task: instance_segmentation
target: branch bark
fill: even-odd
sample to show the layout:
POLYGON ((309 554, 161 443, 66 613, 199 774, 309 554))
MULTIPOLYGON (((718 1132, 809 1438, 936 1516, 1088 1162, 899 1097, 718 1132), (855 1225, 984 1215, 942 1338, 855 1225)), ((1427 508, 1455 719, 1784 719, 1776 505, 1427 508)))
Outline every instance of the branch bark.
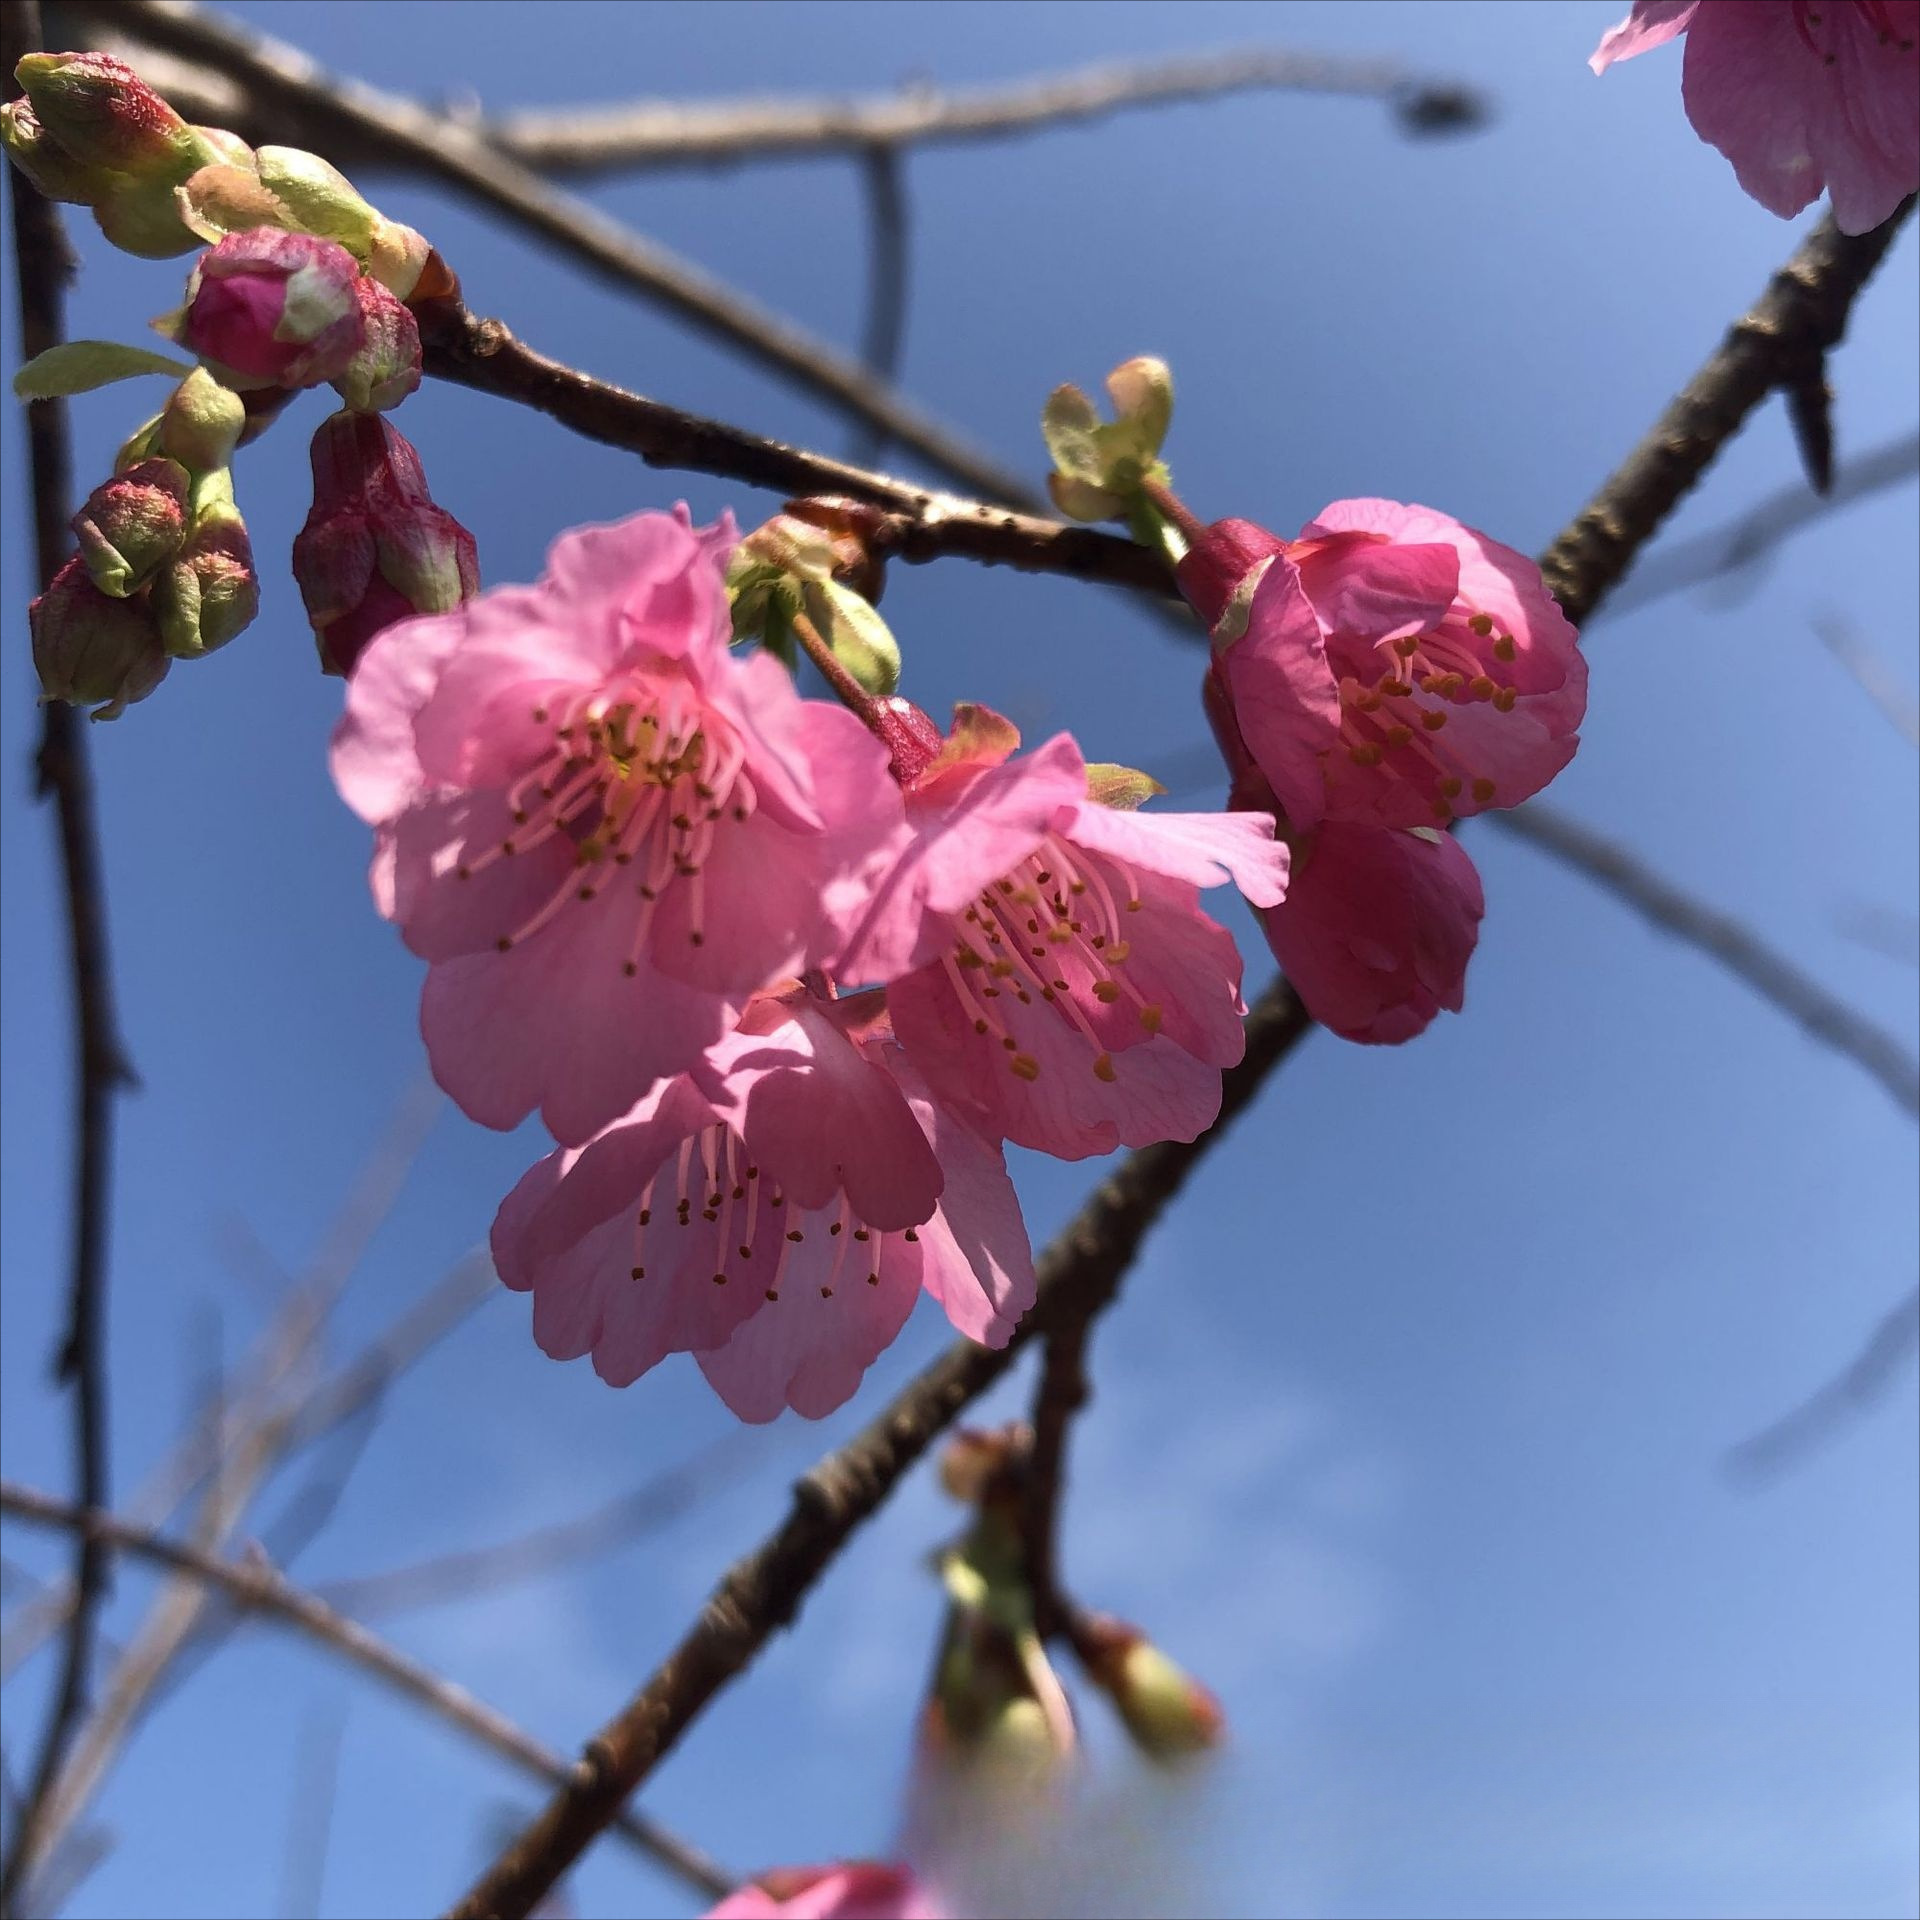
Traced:
MULTIPOLYGON (((54 1372, 73 1389, 76 1480, 81 1502, 102 1505, 108 1496, 106 1303, 115 1094, 133 1079, 119 1032, 107 947, 105 896, 85 724, 70 705, 45 706, 36 763, 36 793, 54 801, 64 887, 75 1017, 77 1103, 67 1321, 54 1372)), ((96 1544, 82 1538, 77 1544, 74 1574, 76 1602, 68 1620, 60 1674, 6 1857, 0 1861, 0 1912, 13 1912, 41 1833, 53 1784, 83 1712, 108 1564, 96 1544)), ((65 285, 73 269, 60 215, 16 172, 11 178, 14 251, 23 356, 36 355, 64 338, 65 285)), ((37 572, 43 587, 68 557, 71 467, 65 402, 35 401, 26 411, 37 572)), ((0 22, 0 60, 7 71, 39 42, 41 18, 36 0, 12 0, 0 22)))
MULTIPOLYGON (((1189 1176, 1313 1024, 1285 981, 1274 981, 1248 1016, 1246 1056, 1223 1077, 1222 1109, 1215 1126, 1193 1143, 1165 1143, 1131 1154, 1040 1257, 1037 1305, 1002 1350, 958 1342, 903 1390, 852 1443, 818 1463, 796 1486, 788 1516, 777 1532, 725 1574, 692 1628, 635 1697, 586 1744, 577 1778, 518 1835, 450 1911, 451 1920, 522 1920, 682 1736, 710 1699, 748 1665, 772 1634, 793 1621, 806 1595, 856 1529, 874 1513, 939 1432, 1001 1375, 1030 1340, 1089 1323, 1111 1303, 1142 1241, 1189 1176)), ((1541 558, 1543 569, 1575 620, 1589 618, 1673 505, 1776 382, 1805 361, 1798 344, 1809 329, 1837 340, 1851 304, 1912 202, 1876 234, 1849 241, 1825 221, 1779 273, 1754 314, 1736 325, 1661 421, 1541 558)))
MULTIPOLYGON (((549 1784, 567 1784, 578 1772, 502 1715, 263 1564, 229 1561, 169 1540, 108 1513, 86 1510, 15 1482, 0 1480, 0 1513, 90 1539, 103 1548, 124 1552, 223 1593, 236 1607, 288 1625, 549 1784)), ((641 1815, 623 1812, 612 1823, 618 1832, 704 1894, 718 1898, 732 1889, 731 1878, 696 1848, 641 1815)))

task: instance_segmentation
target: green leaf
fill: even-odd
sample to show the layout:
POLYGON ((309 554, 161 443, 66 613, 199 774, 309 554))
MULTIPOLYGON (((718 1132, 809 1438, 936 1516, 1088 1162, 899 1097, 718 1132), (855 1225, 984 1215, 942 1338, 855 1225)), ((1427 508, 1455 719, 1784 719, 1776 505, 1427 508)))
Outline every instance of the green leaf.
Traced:
POLYGON ((145 374, 165 374, 178 380, 193 371, 193 365, 150 350, 108 341, 84 340, 64 343, 45 350, 17 371, 12 386, 17 397, 23 400, 39 400, 74 395, 145 374))

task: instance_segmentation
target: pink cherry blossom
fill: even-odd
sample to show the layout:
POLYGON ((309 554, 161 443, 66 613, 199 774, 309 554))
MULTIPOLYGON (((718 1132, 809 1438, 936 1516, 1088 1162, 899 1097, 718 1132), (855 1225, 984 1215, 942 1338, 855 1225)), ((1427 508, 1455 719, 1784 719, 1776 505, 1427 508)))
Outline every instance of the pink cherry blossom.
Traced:
POLYGON ((1920 0, 1710 0, 1636 0, 1628 17, 1605 35, 1589 63, 1595 73, 1686 33, 1681 92, 1694 131, 1731 161, 1742 189, 1778 216, 1796 215, 1825 189, 1842 232, 1863 233, 1881 224, 1920 183, 1920 0))
POLYGON ((944 1920, 945 1912, 930 1889, 908 1868, 873 1862, 849 1862, 832 1866, 776 1869, 732 1893, 711 1910, 704 1920, 944 1920))
POLYGON ((429 965, 421 1022, 437 1079, 472 1118, 504 1130, 537 1107, 558 1140, 577 1145, 630 1109, 639 1093, 687 1068, 731 1029, 752 995, 770 980, 826 961, 863 896, 858 869, 902 822, 884 748, 842 707, 800 699, 777 660, 732 654, 722 566, 736 538, 730 518, 696 531, 683 509, 561 535, 539 585, 498 589, 443 615, 407 620, 382 631, 357 661, 332 756, 342 797, 376 828, 375 901, 429 965))
POLYGON ((1181 585, 1214 634, 1209 706, 1230 717, 1244 760, 1263 773, 1293 829, 1307 829, 1325 818, 1407 828, 1518 803, 1546 785, 1572 758, 1585 705, 1587 671, 1574 634, 1531 560, 1439 512, 1384 500, 1336 501, 1290 543, 1238 521, 1211 527, 1178 568, 1181 585))
POLYGON ((1059 734, 1031 753, 1017 756, 1018 732, 986 708, 961 707, 947 749, 907 787, 908 845, 881 882, 841 964, 845 978, 886 980, 895 1029, 913 1062, 943 1097, 967 1106, 992 1134, 1068 1159, 1204 1132, 1219 1110, 1220 1070, 1242 1056, 1241 960, 1231 936, 1198 908, 1198 888, 1233 879, 1257 906, 1274 905, 1286 891, 1287 851, 1273 840, 1270 814, 1149 814, 1103 803, 1089 792, 1089 770, 1071 736, 1059 734))
POLYGON ((1330 821, 1298 843, 1287 899, 1261 916, 1274 955, 1314 1019, 1348 1040, 1385 1044, 1401 1043, 1423 1031, 1440 1009, 1461 1009, 1465 971, 1476 944, 1485 900, 1474 865, 1452 836, 1432 829, 1399 830, 1330 821))
POLYGON ((934 1295, 962 1334, 1001 1347, 1035 1295, 1029 1244, 998 1146, 931 1095, 892 1036, 877 992, 830 1003, 800 990, 755 999, 737 1030, 579 1149, 562 1149, 533 1167, 500 1208, 492 1239, 502 1281, 534 1296, 533 1331, 542 1349, 559 1360, 590 1353, 601 1378, 624 1387, 673 1351, 693 1352, 714 1389, 743 1420, 767 1422, 786 1406, 815 1419, 841 1406, 902 1327, 921 1290, 934 1295))

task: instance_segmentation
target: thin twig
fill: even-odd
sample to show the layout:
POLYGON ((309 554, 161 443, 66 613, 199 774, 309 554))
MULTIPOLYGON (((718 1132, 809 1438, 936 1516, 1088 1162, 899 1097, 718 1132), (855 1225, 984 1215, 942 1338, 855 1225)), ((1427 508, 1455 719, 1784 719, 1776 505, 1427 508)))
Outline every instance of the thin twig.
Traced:
POLYGON ((1779 490, 1731 523, 1683 541, 1656 548, 1608 603, 1607 618, 1615 619, 1665 595, 1718 580, 1729 580, 1759 567, 1766 557, 1789 537, 1859 499, 1913 480, 1920 472, 1920 433, 1909 433, 1877 445, 1843 465, 1830 492, 1821 496, 1802 483, 1779 490))
POLYGON ((1912 747, 1920 748, 1920 705, 1889 671, 1886 665, 1862 637, 1852 620, 1830 614, 1817 617, 1813 623, 1816 635, 1882 715, 1912 747))
MULTIPOLYGON (((559 175, 652 171, 837 154, 858 157, 874 149, 1011 138, 1137 108, 1209 99, 1244 91, 1275 90, 1384 100, 1411 135, 1470 131, 1490 117, 1484 96, 1460 84, 1413 74, 1396 62, 1298 53, 1280 49, 1249 49, 1091 68, 992 88, 947 91, 926 87, 862 99, 765 98, 705 101, 639 101, 611 106, 519 111, 469 123, 478 135, 528 166, 559 175)), ((214 64, 154 49, 140 38, 140 22, 115 23, 108 14, 98 24, 103 45, 130 61, 191 120, 227 126, 256 143, 273 139, 273 122, 245 84, 214 64)), ((342 149, 339 164, 394 164, 384 154, 342 149)))
MULTIPOLYGON (((1027 1341, 1093 1318, 1111 1302, 1139 1246, 1191 1172, 1313 1024, 1285 981, 1275 981, 1246 1020, 1246 1056, 1223 1076, 1221 1116, 1193 1143, 1166 1142, 1129 1155, 1039 1258, 1037 1303, 1004 1349, 992 1350, 961 1340, 919 1375, 850 1444, 823 1459, 796 1484, 791 1509, 779 1529, 725 1574, 690 1630, 648 1682, 585 1747, 578 1776, 512 1841, 451 1910, 452 1920, 522 1920, 683 1735, 710 1699, 747 1666, 771 1636, 792 1621, 810 1590, 857 1528, 875 1512, 937 1434, 1002 1374, 1027 1341)), ((1685 417, 1696 424, 1689 437, 1671 448, 1642 443, 1556 541, 1542 562, 1575 619, 1591 616, 1681 494, 1766 394, 1781 332, 1796 338, 1808 325, 1803 306, 1837 337, 1848 307, 1887 243, 1886 232, 1844 245, 1828 221, 1806 241, 1760 303, 1768 325, 1738 325, 1685 391, 1685 417)))
POLYGON ((172 0, 72 0, 74 16, 134 32, 170 51, 218 64, 253 91, 278 140, 296 139, 323 152, 357 146, 442 183, 547 242, 589 271, 658 303, 801 390, 880 431, 959 484, 1014 505, 1038 505, 1033 489, 893 389, 872 379, 856 360, 696 265, 641 236, 487 143, 467 125, 408 100, 329 73, 297 49, 172 0))
MULTIPOLYGON (((54 801, 63 876, 75 1018, 76 1102, 71 1259, 66 1326, 55 1365, 56 1378, 72 1387, 76 1484, 81 1502, 96 1506, 108 1501, 106 1301, 115 1094, 133 1079, 118 1027, 107 947, 106 905, 85 725, 75 708, 57 701, 43 707, 35 790, 54 801)), ((85 1708, 98 1618, 109 1572, 105 1554, 84 1538, 77 1543, 73 1580, 77 1601, 68 1620, 61 1670, 31 1767, 22 1810, 0 1865, 0 1914, 13 1912, 29 1862, 35 1857, 53 1784, 85 1708)), ((65 287, 74 267, 59 214, 21 175, 10 170, 22 355, 36 356, 64 338, 65 287)), ((56 400, 28 405, 27 432, 37 573, 44 587, 70 552, 71 462, 65 402, 56 400)), ((0 64, 8 73, 41 37, 38 0, 10 0, 0 24, 0 64)))
POLYGON ((427 371, 440 378, 533 408, 583 436, 637 454, 651 466, 719 475, 788 496, 843 494, 881 507, 886 515, 871 543, 878 556, 916 563, 951 556, 1127 586, 1168 598, 1172 591, 1162 562, 1134 542, 1088 527, 936 491, 673 408, 567 366, 528 347, 499 321, 478 317, 457 301, 430 301, 419 309, 427 371))
POLYGON ((1784 1416, 1728 1452, 1724 1465, 1735 1480, 1760 1482, 1776 1476, 1882 1398, 1920 1344, 1920 1292, 1916 1290, 1883 1316, 1854 1360, 1844 1370, 1784 1416))
POLYGON ((283 1861, 279 1910, 285 1920, 311 1920, 320 1913, 331 1841, 345 1724, 343 1707, 309 1716, 303 1728, 294 1770, 294 1789, 283 1861))
MULTIPOLYGON (((333 1610, 266 1564, 226 1560, 167 1539, 110 1514, 92 1513, 16 1482, 0 1480, 0 1513, 94 1538, 104 1547, 135 1556, 221 1591, 236 1607, 289 1625, 553 1786, 570 1782, 578 1772, 491 1707, 385 1642, 357 1622, 333 1610)), ((643 1816, 628 1813, 613 1824, 627 1839, 705 1894, 719 1897, 731 1889, 730 1877, 694 1847, 643 1816)))
POLYGON ((1848 1057, 1872 1076, 1908 1114, 1920 1117, 1920 1064, 1894 1036, 1870 1021, 1773 950, 1750 929, 1674 885, 1610 839, 1537 800, 1517 808, 1483 816, 1499 827, 1544 850, 1603 887, 1647 920, 1705 952, 1821 1042, 1848 1057))
MULTIPOLYGON (((904 180, 904 163, 895 145, 875 142, 862 155, 862 173, 866 189, 870 261, 867 317, 863 336, 862 361, 871 376, 888 387, 897 384, 901 364, 907 306, 908 212, 904 180)), ((884 455, 888 442, 884 431, 864 422, 856 426, 850 445, 850 457, 856 464, 873 465, 884 455)))

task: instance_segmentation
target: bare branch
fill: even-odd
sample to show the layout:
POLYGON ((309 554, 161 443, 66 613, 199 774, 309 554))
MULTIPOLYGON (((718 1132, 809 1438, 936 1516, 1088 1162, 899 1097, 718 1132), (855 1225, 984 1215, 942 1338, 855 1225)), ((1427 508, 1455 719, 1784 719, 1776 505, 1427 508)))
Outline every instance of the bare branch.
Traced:
POLYGON ((321 1912, 345 1726, 343 1708, 309 1716, 302 1733, 294 1771, 294 1787, 282 1873, 280 1912, 288 1920, 307 1920, 321 1912))
POLYGON ((1538 801, 1483 818, 1553 855, 1625 902, 1647 920, 1704 951, 1826 1045, 1854 1060, 1908 1113, 1920 1118, 1920 1065, 1892 1035, 1865 1018, 1773 950, 1748 928, 1675 886, 1612 841, 1538 801))
POLYGON ((685 1512, 747 1448, 751 1437, 742 1429, 724 1436, 701 1454, 580 1516, 547 1525, 491 1545, 456 1552, 378 1573, 324 1583, 313 1589, 318 1598, 359 1618, 378 1618, 411 1608, 474 1598, 620 1547, 685 1512))
MULTIPOLYGON (((1091 68, 995 88, 948 91, 925 87, 864 99, 763 98, 688 102, 659 100, 551 111, 527 110, 467 123, 477 135, 531 168, 554 174, 654 171, 839 154, 857 158, 875 149, 1012 138, 1127 110, 1267 90, 1338 95, 1387 101, 1403 131, 1415 136, 1470 131, 1484 124, 1490 112, 1483 96, 1461 84, 1412 74, 1397 62, 1305 54, 1279 49, 1251 49, 1091 68)), ((149 47, 139 35, 140 21, 116 23, 107 15, 98 22, 101 45, 129 60, 191 120, 227 126, 257 144, 274 138, 274 121, 246 84, 214 64, 149 47)), ((387 156, 344 149, 334 155, 338 163, 395 164, 387 156)))
MULTIPOLYGON (((1038 1301, 1005 1348, 994 1350, 959 1341, 913 1381, 850 1444, 821 1460, 798 1484, 781 1528, 725 1574, 691 1629, 648 1682, 587 1744, 577 1776, 498 1857, 451 1910, 452 1920, 522 1920, 684 1734, 710 1699, 748 1666, 771 1635, 793 1621, 806 1596, 857 1528, 875 1512, 940 1431, 998 1378, 1028 1341, 1093 1319, 1110 1304, 1141 1243, 1192 1172, 1313 1024, 1285 981, 1275 981, 1247 1017, 1245 1057, 1223 1076, 1221 1113, 1213 1128, 1192 1143, 1168 1142, 1130 1154, 1040 1257, 1038 1301)), ((1592 615, 1678 498, 1769 390, 1780 331, 1796 338, 1812 313, 1837 336, 1849 305, 1885 247, 1897 219, 1856 253, 1827 220, 1796 253, 1751 318, 1735 327, 1664 418, 1692 423, 1679 444, 1642 443, 1556 541, 1541 563, 1576 621, 1592 615)))
MULTIPOLYGON (((293 1584, 267 1564, 225 1560, 175 1542, 109 1514, 91 1513, 15 1482, 0 1480, 0 1512, 37 1524, 88 1535, 106 1547, 132 1555, 220 1591, 239 1608, 292 1627, 549 1784, 559 1786, 571 1781, 576 1771, 495 1710, 293 1584)), ((731 1879, 699 1851, 643 1816, 626 1813, 613 1823, 622 1835, 704 1894, 718 1897, 731 1889, 731 1879)))
MULTIPOLYGON (((897 382, 901 361, 907 305, 908 214, 904 180, 904 163, 894 146, 877 143, 865 151, 861 165, 867 193, 870 262, 867 316, 861 358, 871 376, 889 386, 897 382)), ((883 431, 863 424, 856 428, 849 455, 856 463, 870 465, 882 457, 888 442, 883 431)))
POLYGON ((1842 467, 1830 492, 1823 496, 1801 483, 1783 488, 1728 525, 1654 551, 1608 603, 1607 618, 1616 618, 1665 595, 1717 580, 1730 580, 1759 567, 1772 550, 1796 533, 1854 501, 1913 480, 1920 472, 1920 431, 1882 442, 1842 467))
POLYGON ((1855 1359, 1839 1374, 1786 1415, 1730 1451, 1725 1464, 1730 1477, 1755 1483, 1777 1476, 1882 1398, 1920 1345, 1920 1290, 1915 1290, 1882 1318, 1855 1359))
POLYGON ((1026 1565, 1033 1595, 1037 1630, 1048 1637, 1066 1628, 1070 1610, 1060 1580, 1058 1541, 1059 1515, 1064 1496, 1067 1439, 1073 1418, 1091 1395, 1084 1362, 1091 1331, 1088 1319, 1069 1320, 1047 1339, 1031 1419, 1033 1438, 1021 1475, 1022 1526, 1026 1565))
POLYGON ((622 225, 491 146, 468 126, 408 100, 326 72, 295 48, 169 0, 69 0, 78 19, 122 31, 130 28, 168 51, 219 65, 246 85, 261 107, 271 137, 335 153, 357 147, 440 182, 531 233, 606 280, 647 297, 814 397, 881 432, 956 482, 1013 505, 1038 506, 1038 497, 1019 476, 1004 469, 890 387, 873 380, 857 361, 702 269, 622 225))
POLYGON ((1881 713, 1912 747, 1920 748, 1920 708, 1909 691, 1901 685, 1862 636, 1852 620, 1830 614, 1816 618, 1813 624, 1816 635, 1881 713))
MULTIPOLYGON (((56 1378, 72 1387, 76 1484, 83 1504, 105 1504, 108 1494, 106 1296, 115 1094, 134 1080, 118 1027, 107 944, 106 904, 85 725, 74 707, 56 701, 43 706, 35 791, 54 800, 64 888, 75 1018, 76 1102, 71 1255, 66 1326, 55 1364, 56 1378)), ((85 1707, 100 1608, 108 1576, 107 1560, 93 1542, 78 1541, 73 1579, 77 1601, 68 1619, 62 1664, 43 1731, 32 1760, 22 1807, 0 1862, 0 1912, 11 1912, 40 1839, 52 1787, 85 1707)), ((74 267, 59 214, 25 179, 11 170, 13 245, 23 358, 41 353, 64 338, 65 287, 74 267)), ((71 462, 65 401, 33 402, 26 411, 37 573, 44 587, 70 552, 71 462)), ((13 0, 0 13, 0 64, 7 72, 40 41, 38 0, 13 0)))

